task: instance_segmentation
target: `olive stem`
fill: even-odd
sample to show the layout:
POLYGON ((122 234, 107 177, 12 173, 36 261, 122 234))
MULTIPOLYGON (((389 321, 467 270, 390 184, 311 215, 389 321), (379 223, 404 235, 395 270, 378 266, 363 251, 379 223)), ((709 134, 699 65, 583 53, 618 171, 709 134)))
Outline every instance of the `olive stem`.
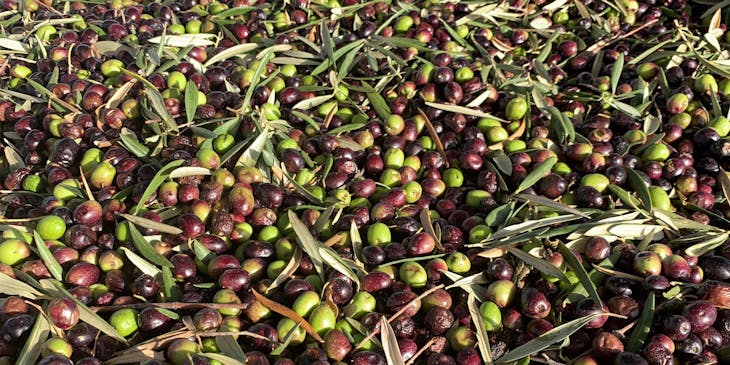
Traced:
POLYGON ((170 302, 166 303, 137 303, 121 305, 101 306, 94 306, 89 308, 95 312, 106 312, 129 308, 134 309, 143 309, 149 307, 156 307, 168 309, 198 309, 202 308, 223 309, 243 309, 247 306, 244 304, 237 304, 233 303, 229 304, 207 303, 196 303, 174 302, 170 302))
POLYGON ((609 275, 621 277, 633 280, 637 282, 643 282, 644 279, 638 276, 614 270, 607 268, 605 268, 595 264, 591 264, 596 271, 609 275))
MULTIPOLYGON (((406 311, 411 304, 417 300, 420 300, 426 296, 439 289, 441 289, 445 286, 442 284, 434 287, 426 291, 417 297, 412 300, 407 304, 403 306, 400 310, 393 314, 388 320, 389 323, 391 323, 402 314, 406 311)), ((359 349, 366 343, 371 339, 378 334, 378 331, 373 331, 360 342, 355 348, 355 350, 359 349)))
POLYGON ((415 353, 413 357, 406 362, 406 365, 412 365, 419 356, 423 353, 430 348, 430 346, 434 343, 436 338, 432 337, 424 346, 415 353))

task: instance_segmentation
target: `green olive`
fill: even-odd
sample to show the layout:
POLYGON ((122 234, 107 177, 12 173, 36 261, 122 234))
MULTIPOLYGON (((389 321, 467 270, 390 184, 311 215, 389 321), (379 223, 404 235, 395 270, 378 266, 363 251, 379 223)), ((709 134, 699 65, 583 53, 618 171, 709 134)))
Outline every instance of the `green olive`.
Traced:
POLYGON ((451 254, 447 257, 446 262, 450 271, 459 274, 463 274, 468 272, 471 268, 471 262, 468 256, 460 252, 456 252, 451 254))
POLYGON ((403 188, 406 194, 406 202, 410 204, 414 204, 421 198, 422 194, 422 186, 418 182, 414 181, 410 181, 403 186, 403 188))
POLYGON ((385 152, 384 157, 384 162, 387 167, 396 169, 402 167, 404 162, 405 156, 403 150, 396 148, 390 148, 385 152))
POLYGON ((658 143, 651 146, 644 151, 642 158, 646 161, 651 161, 662 162, 666 160, 670 156, 671 152, 668 146, 662 143, 658 143))
POLYGON ((524 98, 518 96, 509 101, 505 109, 505 116, 507 120, 514 121, 520 120, 524 117, 527 112, 529 106, 527 102, 524 98))
POLYGON ((501 142, 505 140, 509 137, 509 132, 503 127, 500 125, 498 126, 490 127, 485 134, 486 139, 489 144, 493 144, 501 142))
POLYGON ((118 59, 109 59, 101 64, 101 71, 104 76, 108 78, 112 78, 120 75, 124 69, 124 65, 122 61, 118 59))
POLYGON ((502 319, 501 312, 498 306, 494 302, 490 301, 485 301, 479 306, 479 311, 481 318, 486 330, 491 332, 497 330, 501 327, 502 319))
MULTIPOLYGON (((215 293, 213 298, 213 302, 219 304, 242 304, 241 300, 237 294, 233 290, 227 289, 222 289, 215 293)), ((241 309, 233 307, 220 308, 219 311, 223 316, 236 316, 241 313, 241 309)))
POLYGON ((38 222, 36 226, 36 230, 44 240, 57 240, 61 238, 64 234, 66 230, 66 224, 63 219, 55 215, 48 215, 43 218, 38 222))
POLYGON ((76 197, 75 191, 81 187, 79 183, 76 179, 70 178, 62 181, 53 187, 53 196, 60 201, 66 202, 76 197), (70 189, 66 187, 72 188, 70 189))
POLYGON ((610 184, 610 180, 605 175, 597 173, 585 174, 581 179, 580 186, 589 186, 594 188, 600 192, 605 192, 610 184))
POLYGON ((708 126, 713 129, 722 137, 727 136, 730 131, 730 121, 726 117, 722 116, 718 116, 711 121, 708 126))
POLYGON ((89 183, 96 189, 101 189, 110 186, 114 183, 114 179, 116 175, 116 168, 111 163, 107 161, 103 161, 98 164, 91 173, 88 178, 89 183))
POLYGON ((401 281, 415 288, 423 287, 427 284, 428 275, 425 269, 419 263, 415 262, 406 262, 401 265, 399 269, 398 275, 401 281))
POLYGON ((34 174, 33 175, 29 175, 24 178, 22 182, 22 188, 27 191, 39 193, 46 189, 46 182, 40 175, 34 174))
POLYGON ((111 325, 115 328, 120 335, 124 337, 128 337, 137 331, 138 327, 138 311, 134 309, 129 308, 125 308, 115 311, 111 316, 109 321, 111 325))
POLYGON ((0 243, 0 263, 12 266, 18 263, 23 261, 30 256, 31 252, 30 247, 27 243, 21 240, 17 239, 9 239, 0 243))
POLYGON ((484 190, 472 190, 467 193, 466 198, 466 203, 467 207, 474 208, 478 208, 481 204, 484 199, 492 197, 490 193, 484 190))
POLYGON ((334 312, 327 303, 322 303, 313 309, 311 313, 308 317, 308 321, 317 333, 322 336, 328 331, 335 328, 336 320, 336 316, 334 312))
POLYGON ((661 187, 657 186, 649 186, 649 192, 651 197, 652 203, 652 207, 658 209, 666 211, 673 211, 672 207, 671 202, 668 195, 666 191, 664 191, 661 187))
POLYGON ((288 318, 281 318, 276 327, 278 336, 281 340, 288 337, 291 345, 296 345, 301 343, 305 341, 306 336, 306 332, 303 327, 292 320, 288 318))
POLYGON ((400 33, 404 33, 408 31, 414 24, 414 21, 412 17, 408 15, 401 15, 397 20, 393 28, 396 32, 400 33))
POLYGON ((264 103, 261 107, 261 111, 264 117, 269 121, 273 121, 281 118, 281 113, 279 109, 276 105, 269 103, 264 103))
POLYGON ((58 355, 70 358, 73 352, 73 348, 67 341, 60 337, 56 337, 54 336, 45 341, 41 349, 41 356, 45 357, 51 355, 58 355))
POLYGON ((516 296, 517 290, 516 286, 512 281, 506 280, 498 280, 493 282, 488 286, 487 291, 487 298, 495 303, 498 307, 503 308, 511 304, 514 300, 516 296))
POLYGON ((303 317, 308 317, 311 313, 320 303, 319 295, 313 291, 306 291, 301 294, 296 298, 292 304, 292 310, 299 315, 303 317))
POLYGON ((345 307, 344 312, 347 317, 353 318, 359 320, 363 316, 368 313, 375 311, 376 307, 376 300, 374 296, 368 292, 360 291, 355 294, 352 299, 350 303, 345 307))
POLYGON ((453 168, 449 168, 443 172, 442 179, 446 185, 447 188, 457 188, 462 186, 464 179, 463 173, 459 169, 453 168))
POLYGON ((493 233, 491 227, 485 224, 480 224, 471 228, 469 232, 469 242, 473 244, 478 243, 486 239, 493 233))
POLYGON ((368 229, 367 234, 367 240, 370 245, 377 246, 384 246, 392 241, 390 229, 388 226, 380 222, 372 224, 368 229))

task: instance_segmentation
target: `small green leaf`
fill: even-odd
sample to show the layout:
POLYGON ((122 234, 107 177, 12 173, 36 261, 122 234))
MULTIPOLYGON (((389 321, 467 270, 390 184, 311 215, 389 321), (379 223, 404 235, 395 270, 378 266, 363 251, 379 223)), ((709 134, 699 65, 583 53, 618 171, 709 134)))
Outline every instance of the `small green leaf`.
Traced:
POLYGON ((575 273, 579 280, 580 285, 584 288, 594 302, 602 306, 602 302, 595 285, 582 265, 571 249, 570 249, 561 242, 559 242, 559 249, 561 253, 566 260, 571 270, 575 273))
POLYGON ((155 277, 160 274, 161 274, 161 270, 142 257, 125 247, 121 247, 120 250, 125 253, 130 262, 136 266, 142 273, 155 277))
POLYGON ((652 209, 652 201, 650 193, 645 181, 643 179, 635 170, 628 168, 627 171, 628 177, 628 181, 631 186, 637 194, 642 203, 643 207, 650 212, 652 209))
POLYGON ((159 187, 168 177, 171 171, 184 163, 183 159, 170 162, 158 171, 153 179, 152 179, 140 198, 139 202, 134 210, 134 214, 137 214, 144 205, 147 200, 159 187))
POLYGON ((550 208, 568 213, 573 214, 579 215, 585 218, 590 218, 587 214, 577 209, 568 206, 559 202, 540 196, 524 194, 516 194, 515 198, 522 200, 526 202, 535 204, 537 206, 545 206, 550 208))
POLYGON ((184 93, 184 101, 187 124, 191 124, 195 116, 198 104, 198 90, 194 82, 187 81, 184 93))
POLYGON ((514 192, 513 194, 517 194, 521 192, 526 189, 531 187, 544 177, 557 162, 557 157, 550 157, 534 169, 527 175, 514 192))
POLYGON ((567 283, 571 282, 569 280, 561 270, 550 263, 544 259, 539 258, 532 255, 518 248, 513 247, 509 247, 507 250, 513 255, 527 264, 542 272, 547 275, 559 278, 563 282, 567 283))
POLYGON ((183 231, 179 228, 142 217, 137 216, 124 213, 119 215, 131 223, 132 223, 138 226, 149 229, 153 229, 158 231, 162 233, 166 233, 176 235, 181 234, 183 231))
POLYGON ((52 276, 57 280, 62 281, 63 279, 63 270, 61 266, 50 251, 45 242, 38 232, 34 231, 33 233, 34 237, 34 241, 39 254, 45 265, 48 269, 52 276))
POLYGON ((619 52, 618 58, 614 62, 610 79, 611 83, 611 91, 615 94, 621 74, 623 70, 624 64, 624 57, 623 53, 619 52))
POLYGON ((369 101, 374 110, 380 119, 384 121, 391 115, 391 111, 386 101, 380 94, 376 92, 366 94, 369 101))
POLYGON ((180 294, 179 289, 176 285, 170 268, 162 266, 162 287, 164 296, 164 300, 168 302, 176 301, 179 297, 180 294))
POLYGON ((289 209, 288 216, 293 229, 296 234, 296 239, 302 249, 310 258, 316 270, 322 278, 324 274, 323 258, 321 257, 319 249, 320 245, 314 238, 307 227, 299 218, 294 211, 290 210, 289 209))
POLYGON ((16 364, 35 364, 40 355, 44 343, 48 338, 51 328, 46 318, 42 314, 38 314, 35 319, 35 323, 18 356, 16 364))
POLYGON ((129 231, 134 245, 143 257, 155 264, 161 266, 169 267, 173 267, 173 264, 166 258, 158 253, 155 249, 144 237, 138 230, 135 225, 129 224, 129 231))
POLYGON ((582 317, 560 325, 520 346, 510 351, 496 361, 496 364, 507 364, 535 354, 555 343, 560 342, 564 340, 579 330, 589 322, 602 314, 593 314, 588 316, 582 317))
POLYGON ((644 304, 642 313, 640 316, 636 325, 632 331, 627 344, 626 351, 637 352, 641 349, 651 329, 651 324, 653 320, 655 305, 655 296, 653 292, 650 292, 644 304))
POLYGON ((139 142, 134 133, 130 131, 128 134, 124 132, 120 133, 120 138, 122 146, 128 151, 140 158, 144 157, 148 155, 151 150, 143 144, 139 142))

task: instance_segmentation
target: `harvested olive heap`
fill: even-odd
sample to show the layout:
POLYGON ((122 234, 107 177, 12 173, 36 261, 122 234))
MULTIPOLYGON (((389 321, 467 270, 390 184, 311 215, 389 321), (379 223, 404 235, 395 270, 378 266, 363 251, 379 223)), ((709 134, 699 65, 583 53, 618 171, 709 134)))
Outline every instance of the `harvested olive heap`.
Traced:
POLYGON ((0 147, 0 364, 315 365, 638 364, 730 364, 730 174, 730 32, 726 33, 730 0, 529 0, 448 2, 429 0, 163 1, 5 0, 0 4, 0 147))

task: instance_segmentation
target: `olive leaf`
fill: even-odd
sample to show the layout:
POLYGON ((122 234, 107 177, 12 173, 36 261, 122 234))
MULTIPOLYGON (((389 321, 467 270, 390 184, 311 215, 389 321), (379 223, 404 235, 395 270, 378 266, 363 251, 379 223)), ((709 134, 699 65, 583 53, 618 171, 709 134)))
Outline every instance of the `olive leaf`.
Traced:
POLYGON ((485 284, 486 282, 484 275, 480 273, 465 277, 447 270, 441 270, 440 272, 445 276, 450 279, 453 283, 446 288, 458 287, 475 296, 481 302, 487 300, 486 289, 478 284, 485 284))
POLYGON ((697 257, 702 256, 708 253, 714 249, 718 247, 728 240, 729 234, 725 233, 726 234, 715 235, 711 235, 715 237, 713 237, 703 241, 703 242, 695 244, 685 249, 686 254, 697 257))
POLYGON ((631 186, 636 192, 645 210, 652 211, 652 200, 646 183, 640 175, 633 169, 627 168, 627 177, 628 181, 631 186))
POLYGON ((579 219, 581 218, 581 216, 570 214, 554 217, 550 217, 537 220, 528 220, 524 222, 508 226, 499 230, 487 238, 486 242, 492 242, 500 239, 540 228, 546 227, 551 225, 564 223, 579 219))
POLYGON ((198 90, 194 82, 188 81, 186 85, 184 93, 184 103, 187 123, 191 124, 195 117, 198 104, 198 90))
POLYGON ((486 329, 480 313, 477 307, 476 298, 473 294, 469 294, 467 301, 469 311, 472 323, 474 323, 477 331, 477 342, 479 350, 485 365, 491 365, 493 362, 490 346, 487 330, 486 329))
POLYGON ((294 211, 289 210, 288 215, 289 220, 296 235, 296 239, 302 249, 310 258, 316 271, 322 278, 324 274, 323 258, 321 256, 319 249, 319 245, 303 222, 299 218, 294 211))
POLYGON ((507 121, 485 112, 480 111, 480 110, 456 105, 431 102, 424 102, 427 106, 453 113, 461 114, 483 118, 488 118, 497 120, 504 123, 507 123, 507 121))
POLYGON ((34 364, 40 355, 44 344, 50 333, 51 328, 46 318, 42 314, 38 314, 35 319, 35 322, 20 352, 16 364, 34 364))
POLYGON ((170 162, 159 170, 150 182, 140 198, 139 202, 133 211, 136 215, 144 205, 149 198, 169 176, 170 172, 184 163, 184 160, 175 160, 170 162))
POLYGON ((400 351, 395 333, 390 323, 385 316, 381 316, 381 340, 387 363, 391 365, 405 365, 405 364, 400 351))
POLYGON ((12 170, 16 170, 20 168, 26 167, 23 157, 12 147, 6 146, 4 150, 5 157, 8 164, 8 167, 12 170))
POLYGON ((173 264, 166 258, 156 251, 154 247, 149 243, 134 225, 128 223, 128 228, 134 245, 140 253, 144 257, 148 260, 157 265, 167 267, 173 267, 173 264))
POLYGON ((384 98, 380 94, 376 92, 372 92, 366 94, 369 101, 373 108, 373 109, 380 119, 384 121, 391 115, 391 110, 384 98))
POLYGON ((529 203, 536 203, 537 206, 544 206, 568 213, 577 215, 581 216, 585 218, 589 218, 589 215, 575 208, 570 207, 566 205, 547 198, 543 196, 532 195, 526 194, 516 194, 515 198, 522 200, 529 203))
POLYGON ((196 34, 170 35, 164 36, 166 37, 159 36, 148 39, 148 43, 158 44, 170 47, 177 47, 182 48, 190 46, 210 46, 215 44, 210 38, 214 37, 214 34, 204 33, 200 33, 196 34))
POLYGON ((356 224, 353 219, 351 220, 350 231, 350 239, 353 249, 353 259, 357 265, 363 266, 361 259, 363 243, 362 239, 356 224))
POLYGON ((301 325, 309 335, 322 344, 323 340, 309 323, 295 312, 289 308, 270 299, 252 289, 251 291, 255 298, 263 305, 269 309, 301 325))
POLYGON ((120 141, 123 147, 128 151, 140 158, 144 157, 148 155, 151 150, 143 144, 139 142, 135 134, 131 131, 125 128, 122 128, 122 132, 120 134, 120 141))
POLYGON ((602 314, 592 314, 560 325, 522 345, 510 351, 496 361, 496 364, 507 364, 535 354, 553 344, 564 340, 579 330, 589 322, 602 314))
POLYGON ((549 262, 544 259, 539 258, 532 255, 518 248, 512 247, 507 248, 508 252, 515 256, 522 261, 547 275, 558 278, 565 283, 569 283, 569 280, 561 270, 549 262))
POLYGON ((533 186, 548 173, 557 162, 557 157, 550 157, 532 170, 524 179, 515 190, 513 193, 513 195, 517 194, 533 186))
POLYGON ((163 223, 157 222, 153 220, 142 217, 137 216, 124 213, 119 215, 131 223, 132 223, 138 226, 149 229, 153 229, 158 231, 162 233, 166 233, 175 235, 180 234, 183 232, 180 228, 169 225, 163 223))
POLYGON ((193 166, 186 166, 182 167, 178 167, 170 173, 169 178, 173 179, 191 176, 203 176, 212 175, 212 171, 208 168, 193 166))
POLYGON ((360 281, 358 276, 352 269, 350 265, 335 251, 329 247, 320 245, 318 250, 321 258, 325 262, 331 267, 342 274, 349 278, 358 287, 360 287, 360 281))
POLYGON ((650 331, 655 308, 655 296, 654 292, 650 292, 644 304, 644 307, 636 325, 632 331, 626 346, 626 351, 637 352, 640 350, 650 331))
POLYGON ((51 274, 55 279, 60 281, 63 280, 63 270, 61 266, 45 244, 45 242, 38 232, 34 230, 33 234, 34 238, 34 242, 39 255, 43 261, 45 265, 51 274))
POLYGON ((125 247, 121 247, 120 250, 125 253, 130 262, 136 266, 142 273, 155 277, 163 272, 154 265, 149 262, 142 257, 138 255, 131 250, 125 247))
MULTIPOLYGON (((228 356, 239 359, 246 359, 245 353, 241 347, 241 346, 232 335, 227 335, 223 336, 219 336, 215 337, 215 341, 222 353, 228 356)), ((228 326, 222 325, 220 331, 224 332, 229 331, 228 326)))
POLYGON ((302 250, 297 246, 291 258, 285 267, 266 289, 266 293, 268 293, 286 281, 291 278, 291 276, 298 268, 302 258, 302 250))
POLYGON ((580 285, 584 288, 594 302, 600 306, 602 306, 602 302, 595 285, 582 265, 571 249, 569 249, 563 242, 559 242, 558 246, 560 252, 573 272, 575 273, 579 280, 580 285))
POLYGON ((437 248, 440 250, 444 249, 441 243, 441 238, 439 234, 435 230, 431 220, 431 215, 428 207, 423 208, 419 214, 420 221, 424 231, 430 235, 435 239, 437 248))
POLYGON ((177 300, 180 296, 180 291, 176 284, 170 268, 163 266, 162 269, 162 292, 164 296, 164 300, 170 302, 177 300))
POLYGON ((0 293, 10 296, 18 296, 32 300, 36 300, 39 298, 45 295, 32 286, 27 284, 24 282, 15 278, 13 278, 3 273, 0 273, 0 293))
MULTIPOLYGON (((221 354, 215 353, 206 352, 202 352, 198 354, 201 355, 220 362, 220 363, 232 365, 244 365, 247 363, 244 361, 240 361, 232 357, 221 354)), ((247 358, 244 355, 243 359, 247 358)))
POLYGON ((624 54, 620 52, 617 58, 614 62, 610 78, 611 86, 611 90, 615 95, 620 78, 622 72, 624 67, 624 54))
POLYGON ((44 279, 40 281, 41 286, 50 294, 54 297, 59 298, 69 298, 75 302, 79 310, 79 316, 80 320, 98 329, 103 333, 127 345, 127 340, 117 332, 118 331, 97 314, 89 309, 88 307, 65 289, 61 282, 51 279, 44 279))

